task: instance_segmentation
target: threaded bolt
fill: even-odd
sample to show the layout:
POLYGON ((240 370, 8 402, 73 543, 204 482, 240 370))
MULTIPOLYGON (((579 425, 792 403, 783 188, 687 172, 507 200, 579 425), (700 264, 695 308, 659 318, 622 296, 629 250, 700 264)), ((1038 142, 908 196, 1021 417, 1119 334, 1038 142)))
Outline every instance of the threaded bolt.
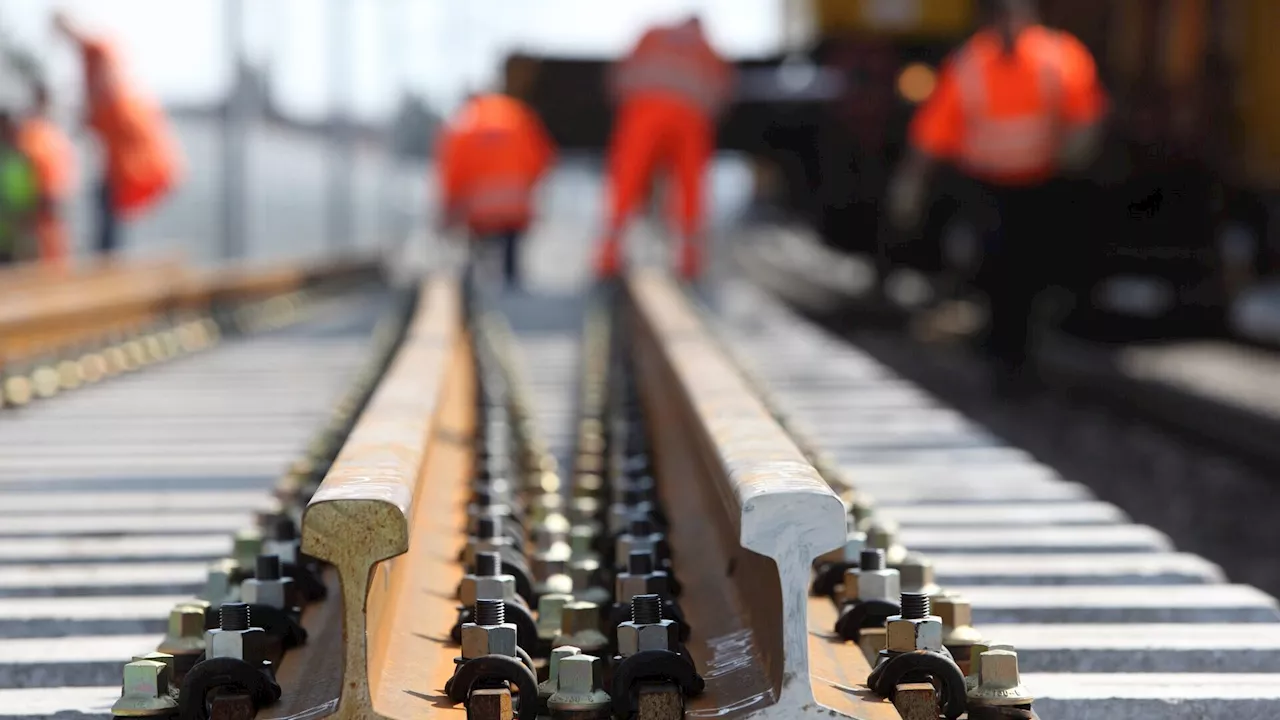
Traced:
POLYGON ((490 539, 497 538, 501 530, 501 521, 499 517, 495 516, 480 516, 477 521, 477 537, 481 539, 490 539))
POLYGON ((931 610, 929 596, 923 593, 913 592, 901 592, 901 617, 904 619, 925 619, 931 614, 931 610))
POLYGON ((632 597, 631 605, 631 621, 637 624, 658 624, 662 619, 662 601, 660 596, 656 594, 639 594, 632 597))
POLYGON ((480 577, 493 577, 501 574, 502 566, 501 555, 496 552, 478 552, 475 558, 476 575, 480 577))
POLYGON ((637 550, 630 553, 628 559, 628 573, 634 576, 651 574, 654 569, 653 555, 646 551, 637 550))
POLYGON ((489 626, 502 625, 505 621, 505 602, 500 599, 495 600, 489 599, 478 599, 475 605, 474 612, 475 624, 482 626, 489 626))
POLYGON ((225 603, 220 606, 220 629, 226 631, 241 631, 250 629, 250 608, 248 604, 242 603, 225 603))
POLYGON ((281 565, 279 557, 275 555, 262 554, 257 556, 255 566, 255 576, 257 580, 266 581, 279 580, 281 576, 281 565))
POLYGON ((884 550, 880 548, 871 548, 860 551, 860 560, 859 565, 861 571, 871 571, 884 570, 886 566, 886 558, 884 550))
POLYGON ((649 537, 653 532, 653 526, 649 519, 642 518, 638 518, 631 521, 628 532, 633 537, 649 537))

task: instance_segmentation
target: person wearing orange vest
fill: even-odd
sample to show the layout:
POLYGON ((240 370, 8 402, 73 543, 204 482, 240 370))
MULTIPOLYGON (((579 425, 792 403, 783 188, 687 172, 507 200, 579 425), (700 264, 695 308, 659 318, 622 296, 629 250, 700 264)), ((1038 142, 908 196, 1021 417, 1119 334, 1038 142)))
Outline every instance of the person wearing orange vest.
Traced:
POLYGON ((954 53, 941 68, 934 91, 917 112, 909 128, 910 147, 889 187, 889 218, 899 230, 910 232, 920 224, 928 179, 936 165, 946 162, 979 185, 998 219, 987 238, 981 272, 987 277, 990 308, 987 348, 995 363, 996 390, 1015 392, 1028 386, 1024 372, 1033 304, 1044 290, 1061 279, 1063 242, 1058 232, 1067 211, 1055 178, 1088 165, 1096 150, 1107 102, 1091 53, 1074 36, 1040 25, 1031 0, 995 0, 989 7, 991 22, 954 53))
POLYGON ((21 124, 18 139, 19 145, 31 161, 36 171, 40 195, 40 203, 36 225, 39 258, 44 262, 53 265, 60 265, 66 262, 68 251, 68 233, 62 218, 63 206, 76 181, 76 162, 75 149, 67 136, 51 119, 48 89, 43 80, 33 79, 32 84, 34 107, 21 124))
POLYGON ((537 184, 555 160, 555 147, 542 121, 532 109, 516 98, 498 93, 473 96, 442 131, 437 152, 437 166, 442 197, 442 225, 464 224, 474 239, 485 245, 500 244, 503 255, 504 280, 509 287, 518 287, 520 280, 518 257, 520 240, 532 218, 532 196, 537 184))
POLYGON ((158 105, 126 81, 121 61, 114 46, 104 38, 91 36, 78 28, 68 16, 60 12, 54 15, 54 29, 76 44, 82 60, 88 125, 97 137, 105 154, 104 173, 98 188, 98 207, 99 223, 96 246, 101 253, 114 253, 119 243, 119 222, 143 211, 168 194, 177 182, 181 171, 180 153, 166 119, 158 105))
POLYGON ((729 100, 734 78, 734 68, 710 46, 698 17, 694 15, 678 25, 654 27, 645 32, 635 49, 612 70, 611 89, 619 107, 608 156, 608 204, 606 226, 595 260, 597 274, 604 278, 618 274, 622 265, 622 235, 629 220, 652 186, 657 171, 671 171, 675 191, 671 208, 680 238, 678 269, 687 279, 696 279, 701 273, 703 248, 704 174, 715 147, 715 121, 729 100))

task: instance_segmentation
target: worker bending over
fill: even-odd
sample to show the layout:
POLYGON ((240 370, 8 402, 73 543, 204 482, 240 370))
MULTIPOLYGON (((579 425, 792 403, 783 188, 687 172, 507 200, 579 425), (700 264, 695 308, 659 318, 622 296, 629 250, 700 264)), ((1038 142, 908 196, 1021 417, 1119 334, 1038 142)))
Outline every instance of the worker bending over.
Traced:
POLYGON ((980 185, 998 220, 986 240, 982 271, 986 275, 990 308, 987 348, 994 362, 996 389, 1002 392, 1024 389, 1032 304, 1040 293, 1061 278, 1064 238, 1057 232, 1070 211, 1052 182, 1064 169, 1079 170, 1092 159, 1106 102, 1090 53, 1074 36, 1039 25, 1031 0, 993 0, 988 4, 989 24, 953 53, 941 70, 935 90, 918 111, 909 128, 910 149, 890 186, 890 218, 901 231, 920 226, 927 181, 937 162, 948 162, 980 185))
POLYGON ((439 181, 443 196, 442 225, 465 224, 473 238, 485 245, 500 244, 503 252, 504 279, 508 287, 517 287, 520 281, 518 255, 520 239, 532 219, 532 195, 538 182, 553 162, 556 151, 544 125, 534 111, 515 98, 495 93, 472 97, 443 131, 437 154, 439 181))
POLYGON ((100 253, 113 253, 119 245, 119 220, 135 215, 150 207, 169 192, 177 182, 181 165, 178 149, 165 117, 156 103, 128 81, 115 48, 105 39, 90 35, 77 27, 67 15, 59 13, 54 16, 54 28, 74 43, 82 60, 88 125, 97 137, 105 157, 104 173, 97 190, 99 223, 96 246, 100 253))
POLYGON ((605 234, 597 251, 596 270, 604 278, 619 273, 623 259, 621 244, 626 225, 648 193, 658 171, 670 171, 675 188, 671 207, 679 235, 679 272, 688 279, 696 279, 701 273, 703 258, 704 173, 715 146, 715 121, 730 98, 734 69, 711 46, 696 15, 675 26, 658 26, 645 32, 635 49, 612 70, 611 89, 618 106, 607 166, 609 194, 605 234))
POLYGON ((76 161, 75 150, 70 140, 51 118, 48 88, 41 78, 33 78, 31 82, 33 106, 22 122, 19 132, 19 145, 35 168, 40 198, 35 230, 40 261, 52 265, 63 265, 68 255, 68 234, 62 215, 67 198, 76 181, 76 161))

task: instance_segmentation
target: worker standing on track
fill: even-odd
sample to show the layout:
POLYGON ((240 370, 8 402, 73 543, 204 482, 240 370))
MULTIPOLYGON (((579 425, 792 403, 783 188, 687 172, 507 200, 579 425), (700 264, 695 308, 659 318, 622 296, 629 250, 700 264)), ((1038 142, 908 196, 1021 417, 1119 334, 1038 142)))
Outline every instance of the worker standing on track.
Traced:
POLYGON ((518 256, 521 239, 532 218, 532 196, 537 184, 554 161, 555 147, 542 121, 532 109, 516 98, 499 93, 471 97, 442 133, 437 154, 439 179, 442 195, 442 223, 445 227, 460 223, 467 227, 473 239, 483 246, 500 245, 503 256, 504 279, 508 287, 519 287, 520 281, 518 256))
POLYGON ((54 29, 76 44, 82 60, 85 89, 86 121, 97 137, 105 157, 103 176, 96 191, 99 221, 96 247, 101 254, 111 253, 119 249, 119 220, 129 218, 152 206, 175 186, 181 171, 179 151, 165 117, 157 104, 128 82, 116 50, 106 39, 90 35, 78 28, 66 14, 59 13, 54 16, 54 29))
POLYGON ((1071 211, 1054 181, 1063 170, 1077 170, 1088 164, 1096 150, 1106 101, 1091 53, 1072 35, 1040 26, 1031 0, 994 0, 988 9, 991 21, 948 59, 941 71, 934 92, 918 111, 908 131, 911 147, 889 188, 889 208, 895 227, 911 231, 921 223, 928 179, 937 162, 948 162, 979 184, 998 221, 987 239, 981 272, 986 276, 990 306, 988 350, 994 362, 996 390, 1005 394, 1027 388, 1025 371, 1033 303, 1043 291, 1063 278, 1065 253, 1071 240, 1057 232, 1071 211))
POLYGON ((678 269, 686 279, 696 279, 702 271, 703 257, 704 174, 715 147, 715 121, 730 98, 735 70, 708 43, 699 18, 694 16, 677 25, 655 27, 645 32, 635 49, 613 69, 610 88, 619 108, 608 157, 608 213, 605 232, 596 254, 596 273, 605 278, 619 273, 623 262, 622 237, 628 222, 652 186, 655 172, 667 170, 674 181, 671 209, 680 237, 678 269))
POLYGON ((68 251, 68 233, 62 218, 62 206, 75 183, 76 169, 75 149, 67 136, 51 119, 48 87, 38 78, 31 81, 34 106, 22 123, 19 135, 20 146, 35 168, 39 187, 40 205, 36 222, 36 232, 38 243, 38 255, 42 262, 53 265, 60 265, 66 262, 68 251))

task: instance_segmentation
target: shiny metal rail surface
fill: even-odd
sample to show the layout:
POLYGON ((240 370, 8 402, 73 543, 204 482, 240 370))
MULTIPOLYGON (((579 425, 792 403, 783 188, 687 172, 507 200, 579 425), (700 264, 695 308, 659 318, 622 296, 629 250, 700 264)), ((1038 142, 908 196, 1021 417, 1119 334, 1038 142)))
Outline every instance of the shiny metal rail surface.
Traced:
POLYGON ((833 470, 900 525, 900 542, 929 556, 939 584, 971 600, 975 625, 989 640, 1013 643, 1041 716, 1059 718, 1264 718, 1280 713, 1280 654, 1269 649, 1280 628, 1277 599, 1251 587, 1229 584, 1211 563, 1175 551, 1169 539, 1149 528, 1131 524, 1123 513, 1093 499, 1087 490, 1056 477, 1054 472, 933 399, 854 346, 829 335, 755 289, 740 283, 725 288, 720 300, 724 339, 770 390, 789 427, 828 454, 833 470))
POLYGON ((120 694, 121 661, 155 648, 173 602, 190 597, 205 584, 207 562, 229 552, 232 533, 250 524, 254 512, 268 504, 271 485, 299 454, 367 354, 370 332, 389 304, 383 290, 370 290, 348 295, 288 329, 224 343, 208 352, 149 369, 48 402, 0 413, 0 717, 104 717, 120 694))

